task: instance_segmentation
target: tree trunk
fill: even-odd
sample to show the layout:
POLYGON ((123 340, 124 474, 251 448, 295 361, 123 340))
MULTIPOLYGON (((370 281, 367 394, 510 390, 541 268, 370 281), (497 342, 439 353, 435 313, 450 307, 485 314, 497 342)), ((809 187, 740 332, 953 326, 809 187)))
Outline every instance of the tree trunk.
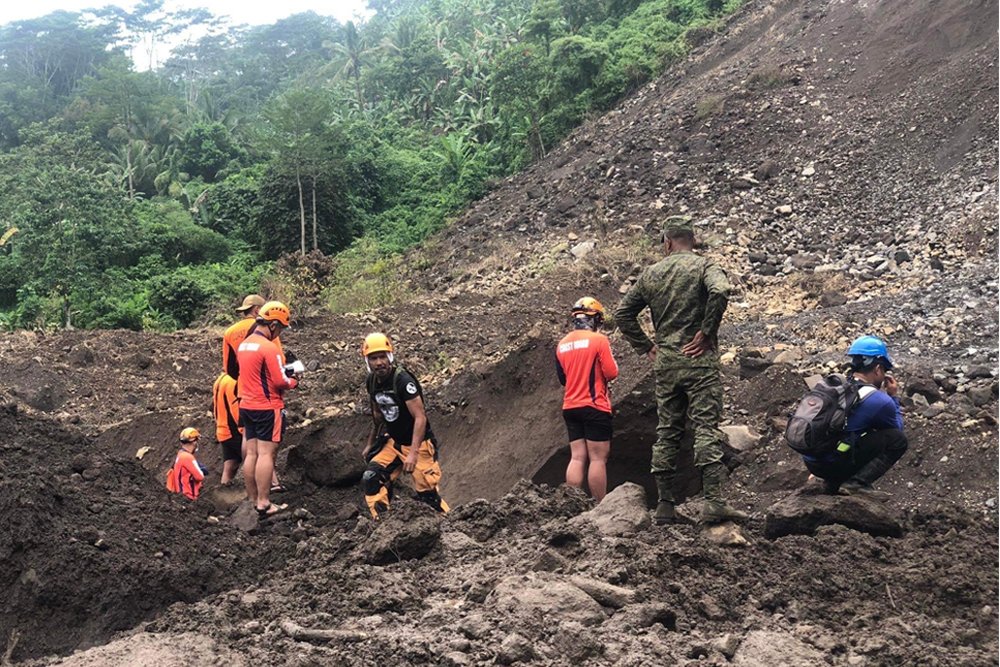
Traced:
POLYGON ((316 186, 316 176, 314 172, 312 179, 312 221, 313 243, 313 250, 318 250, 317 218, 317 209, 316 186))
POLYGON ((296 166, 296 173, 298 189, 300 210, 300 247, 302 256, 306 254, 306 221, 304 205, 302 184, 299 166, 296 166))
POLYGON ((127 143, 126 158, 128 181, 129 199, 134 199, 135 195, 133 177, 133 171, 131 163, 131 141, 127 143))

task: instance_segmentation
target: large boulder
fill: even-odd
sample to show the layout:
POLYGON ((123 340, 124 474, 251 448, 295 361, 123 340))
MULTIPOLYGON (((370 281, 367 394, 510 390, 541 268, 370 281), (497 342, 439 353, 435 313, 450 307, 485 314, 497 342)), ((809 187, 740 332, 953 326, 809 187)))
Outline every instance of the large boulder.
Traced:
POLYGON ((344 439, 342 434, 336 434, 333 430, 321 425, 315 428, 308 428, 305 432, 289 438, 294 446, 289 450, 288 465, 299 470, 311 481, 322 486, 349 486, 359 482, 364 472, 366 464, 361 455, 357 440, 344 439))
POLYGON ((645 490, 635 483, 626 482, 613 490, 593 509, 574 518, 571 523, 578 524, 582 522, 589 521, 596 525, 601 534, 608 536, 620 536, 634 534, 646 529, 652 524, 647 506, 645 490))
POLYGON ((837 495, 823 495, 800 490, 768 508, 765 519, 765 536, 772 539, 792 534, 812 535, 820 526, 836 524, 873 535, 899 537, 904 533, 899 514, 881 501, 862 495, 843 496, 837 495))
POLYGON ((422 503, 400 499, 394 503, 391 512, 381 520, 362 547, 366 562, 377 565, 383 565, 422 558, 429 554, 441 541, 440 519, 430 507, 422 503))
POLYGON ((558 576, 545 573, 531 573, 526 575, 509 576, 499 582, 487 600, 487 604, 508 614, 525 614, 536 616, 552 626, 561 621, 573 621, 585 626, 601 624, 606 618, 601 606, 595 599, 573 584, 558 576))
POLYGON ((789 634, 770 631, 756 630, 749 633, 741 643, 732 661, 734 667, 823 667, 827 664, 821 652, 789 634))

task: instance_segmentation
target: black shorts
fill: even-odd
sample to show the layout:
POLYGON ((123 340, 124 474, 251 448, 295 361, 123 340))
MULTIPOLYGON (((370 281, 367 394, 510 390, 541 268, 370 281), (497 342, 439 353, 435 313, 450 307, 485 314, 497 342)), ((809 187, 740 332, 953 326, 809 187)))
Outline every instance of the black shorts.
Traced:
POLYGON ((570 441, 585 439, 592 441, 610 441, 612 436, 612 414, 590 407, 578 407, 562 411, 567 428, 570 441))
POLYGON ((242 461, 242 435, 238 434, 237 435, 229 439, 220 442, 221 447, 222 449, 223 461, 228 461, 233 460, 238 461, 242 461))
POLYGON ((256 439, 279 443, 284 433, 286 424, 284 409, 260 410, 253 410, 240 408, 240 422, 244 428, 244 434, 247 440, 256 439))

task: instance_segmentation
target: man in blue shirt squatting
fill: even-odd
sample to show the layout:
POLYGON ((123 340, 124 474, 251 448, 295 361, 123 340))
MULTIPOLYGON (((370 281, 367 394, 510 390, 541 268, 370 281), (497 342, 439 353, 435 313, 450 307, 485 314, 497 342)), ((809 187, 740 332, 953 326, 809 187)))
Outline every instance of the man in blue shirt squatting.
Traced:
POLYGON ((820 458, 803 456, 806 467, 814 476, 823 479, 826 493, 856 494, 874 491, 872 484, 888 472, 907 450, 908 442, 904 432, 898 396, 899 384, 888 372, 893 367, 885 343, 875 336, 863 336, 854 342, 846 354, 851 357, 851 372, 854 381, 860 385, 857 401, 849 414, 846 429, 847 433, 834 452, 820 458))

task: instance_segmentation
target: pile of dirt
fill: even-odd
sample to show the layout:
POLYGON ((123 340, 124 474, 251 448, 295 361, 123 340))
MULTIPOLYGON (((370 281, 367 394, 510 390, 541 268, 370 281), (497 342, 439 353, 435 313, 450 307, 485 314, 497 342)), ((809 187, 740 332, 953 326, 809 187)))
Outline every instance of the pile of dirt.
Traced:
POLYGON ((0 580, 4 601, 0 609, 0 635, 6 639, 14 629, 22 633, 14 657, 59 653, 105 642, 116 632, 153 617, 175 601, 191 601, 254 579, 261 571, 282 566, 295 547, 289 540, 254 541, 216 519, 208 520, 213 508, 208 502, 190 503, 165 491, 160 474, 155 479, 134 461, 115 458, 97 443, 51 422, 20 414, 13 403, 0 408, 0 429, 4 434, 0 464, 0 559, 5 564, 0 580))
MULTIPOLYGON (((540 163, 507 181, 405 260, 407 281, 392 305, 365 313, 335 315, 293 302, 298 319, 284 346, 323 365, 288 396, 290 431, 279 465, 293 510, 269 521, 231 523, 232 494, 218 494, 219 451, 209 443, 198 456, 213 469, 202 502, 167 497, 161 481, 182 425, 212 434, 210 388, 221 367, 221 328, 162 335, 130 332, 11 333, 0 336, 4 439, 0 491, 0 594, 0 637, 22 629, 15 660, 87 647, 145 621, 142 631, 80 661, 181 660, 168 646, 196 629, 216 642, 191 664, 222 660, 264 665, 363 664, 524 664, 907 665, 992 664, 997 651, 997 204, 997 4, 953 0, 886 3, 753 0, 685 63, 634 94, 618 109, 585 125, 540 163), (631 513, 611 536, 584 515, 592 503, 576 491, 557 487, 568 456, 551 351, 566 330, 568 306, 588 292, 612 308, 645 266, 657 259, 658 226, 666 213, 690 213, 707 253, 725 266, 735 287, 722 330, 729 499, 754 517, 747 528, 709 533, 690 525, 650 528, 637 489, 613 516, 631 513), (767 510, 804 484, 807 473, 781 438, 785 417, 811 376, 840 368, 850 339, 867 332, 885 337, 896 361, 910 451, 878 485, 891 494, 890 538, 826 524, 843 506, 788 528, 816 534, 765 538, 767 510), (371 524, 355 484, 368 423, 359 341, 373 329, 390 333, 401 361, 420 377, 441 448, 444 494, 455 509, 443 522, 401 492, 388 522, 371 524)), ((648 468, 655 421, 651 365, 610 332, 622 374, 612 387, 616 430, 609 471, 612 487, 631 481, 652 491, 648 468)), ((314 256, 288 264, 287 272, 329 273, 330 262, 314 256)), ((680 497, 696 497, 700 483, 693 471, 678 480, 680 497)))
POLYGON ((696 526, 671 526, 620 537, 604 537, 592 524, 574 519, 593 502, 573 489, 541 487, 524 483, 496 502, 478 501, 460 507, 443 523, 420 504, 401 500, 392 518, 377 526, 362 520, 353 531, 301 541, 290 567, 261 578, 256 585, 209 596, 197 604, 174 607, 141 629, 148 633, 181 632, 195 627, 257 665, 372 664, 391 656, 395 665, 444 665, 505 664, 572 665, 708 664, 775 665, 781 660, 795 665, 986 664, 996 656, 996 530, 958 508, 942 506, 910 513, 902 539, 874 537, 839 526, 822 527, 814 537, 792 536, 773 541, 763 536, 763 522, 755 520, 743 531, 749 543, 741 548, 720 548, 696 526), (394 542, 399 550, 390 562, 370 557, 394 542))

